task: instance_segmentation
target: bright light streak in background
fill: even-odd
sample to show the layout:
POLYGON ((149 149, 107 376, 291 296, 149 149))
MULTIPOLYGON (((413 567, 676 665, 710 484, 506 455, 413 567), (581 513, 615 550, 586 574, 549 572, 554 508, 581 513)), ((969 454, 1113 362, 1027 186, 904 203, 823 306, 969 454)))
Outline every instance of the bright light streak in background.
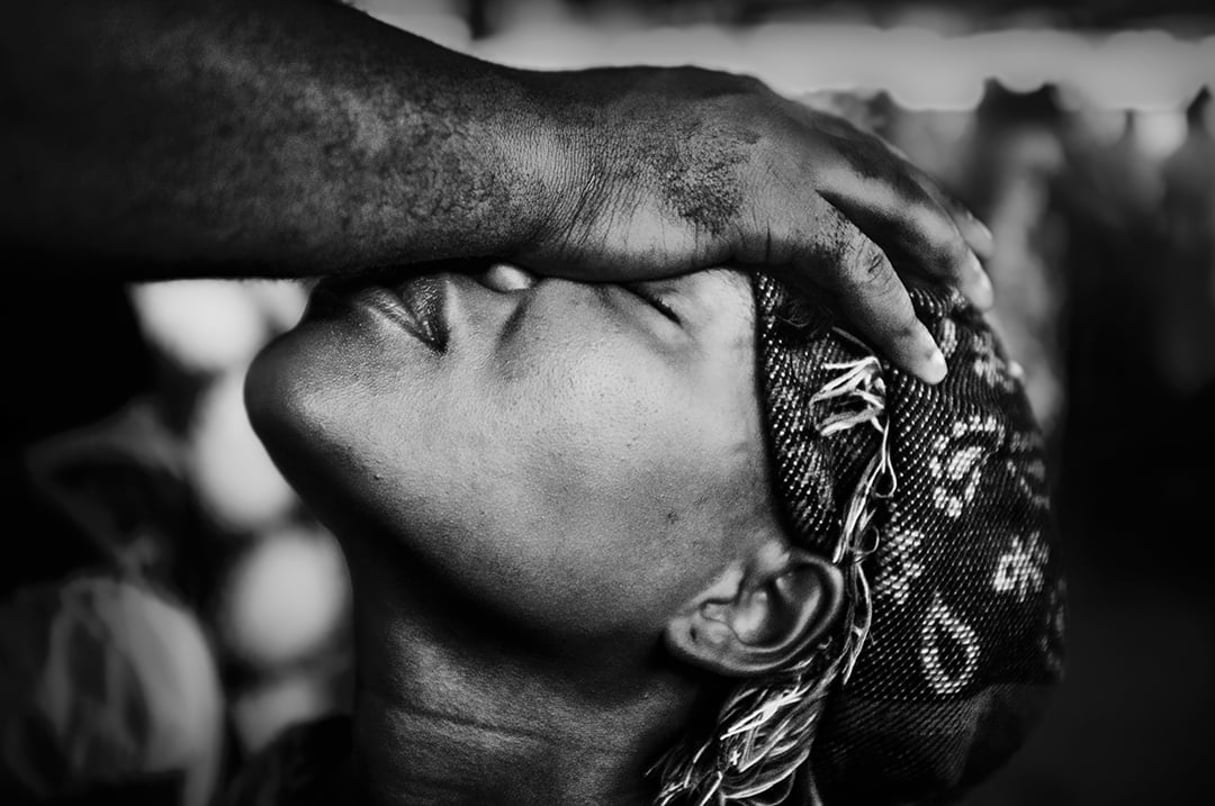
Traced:
POLYGON ((1098 107, 1144 111, 1148 129, 1163 131, 1175 125, 1159 115, 1180 111, 1204 84, 1215 87, 1215 36, 1186 41, 1160 29, 1090 34, 1046 28, 1028 28, 949 35, 922 26, 887 27, 810 20, 763 24, 749 29, 731 29, 720 25, 654 26, 632 15, 582 20, 560 3, 529 3, 518 6, 495 36, 472 42, 465 21, 443 0, 409 1, 367 0, 359 5, 378 18, 449 46, 497 62, 536 70, 634 64, 673 65, 689 64, 754 74, 781 92, 793 96, 822 90, 865 91, 884 89, 901 105, 912 110, 972 110, 982 97, 985 79, 995 78, 1012 91, 1027 92, 1050 82, 1068 84, 1085 103, 1098 107))

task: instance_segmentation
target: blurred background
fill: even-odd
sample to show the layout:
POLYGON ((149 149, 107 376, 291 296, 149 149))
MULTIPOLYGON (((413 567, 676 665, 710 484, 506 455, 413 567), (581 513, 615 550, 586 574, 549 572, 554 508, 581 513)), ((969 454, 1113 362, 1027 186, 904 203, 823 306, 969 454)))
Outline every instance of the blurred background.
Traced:
MULTIPOLYGON (((1049 437, 1070 585, 1068 678, 1041 729, 1010 765, 969 797, 971 805, 1205 803, 1215 710, 1215 534, 1209 503, 1215 493, 1215 230, 1215 11, 1207 0, 1019 2, 807 2, 799 0, 356 0, 373 16, 456 49, 510 65, 548 69, 609 64, 693 64, 755 74, 783 93, 834 110, 886 136, 991 226, 998 250, 988 265, 997 293, 995 319, 1013 356, 1024 366, 1031 401, 1049 437)), ((253 436, 241 404, 246 365, 261 346, 294 323, 304 304, 303 290, 290 283, 196 281, 81 290, 79 308, 62 312, 86 324, 90 336, 57 361, 31 321, 27 296, 7 295, 2 314, 14 355, 19 401, 6 400, 5 438, 26 463, 3 470, 18 523, 64 523, 90 540, 67 542, 53 528, 15 538, 21 550, 0 564, 0 641, 14 658, 31 644, 61 655, 64 668, 108 662, 102 649, 63 649, 66 635, 91 635, 99 647, 114 624, 148 624, 121 640, 160 642, 163 657, 147 669, 110 670, 112 680, 177 679, 170 701, 193 732, 130 716, 146 737, 179 737, 102 751, 79 743, 67 761, 20 756, 30 779, 51 787, 66 765, 157 764, 199 804, 236 765, 291 724, 349 707, 349 586, 335 541, 303 509, 253 436), (76 573, 101 563, 153 582, 147 592, 120 592, 105 575, 76 573)), ((28 730, 48 743, 88 716, 88 702, 28 730)), ((9 676, 36 674, 9 661, 9 676)))

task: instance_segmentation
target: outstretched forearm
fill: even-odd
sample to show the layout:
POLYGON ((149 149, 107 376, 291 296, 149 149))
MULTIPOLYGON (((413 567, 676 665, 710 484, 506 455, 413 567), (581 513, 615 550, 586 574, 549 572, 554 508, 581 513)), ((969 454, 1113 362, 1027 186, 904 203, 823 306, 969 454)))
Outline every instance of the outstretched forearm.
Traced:
POLYGON ((10 265, 75 268, 127 278, 328 274, 454 258, 492 257, 513 260, 541 274, 594 282, 643 280, 725 265, 768 271, 830 301, 897 364, 934 383, 946 373, 945 360, 915 313, 902 278, 958 284, 978 306, 991 305, 991 291, 976 252, 991 254, 990 235, 922 173, 870 133, 780 97, 757 80, 707 70, 648 68, 551 73, 516 71, 445 50, 329 0, 38 0, 0 11, 0 241, 10 265))
POLYGON ((546 176, 557 165, 518 73, 454 53, 334 3, 317 0, 84 1, 32 2, 2 13, 0 103, 6 120, 0 135, 0 239, 41 266, 100 271, 123 277, 299 275, 348 271, 397 263, 510 252, 543 219, 546 176))

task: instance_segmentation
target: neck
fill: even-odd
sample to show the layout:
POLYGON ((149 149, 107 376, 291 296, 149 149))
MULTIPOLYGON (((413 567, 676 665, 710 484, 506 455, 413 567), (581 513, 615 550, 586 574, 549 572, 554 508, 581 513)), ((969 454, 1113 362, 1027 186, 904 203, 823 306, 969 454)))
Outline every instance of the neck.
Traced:
POLYGON ((577 659, 579 649, 563 647, 558 653, 523 653, 498 624, 483 631, 466 619, 446 621, 457 607, 447 608, 439 593, 395 580, 392 585, 371 584, 377 573, 359 573, 352 564, 355 600, 358 689, 355 708, 353 770, 363 791, 374 806, 533 804, 582 804, 642 806, 653 802, 653 782, 644 777, 647 769, 674 742, 703 699, 702 685, 657 662, 636 664, 636 669, 610 665, 619 658, 577 659))
POLYGON ((354 767, 371 802, 377 806, 437 805, 536 804, 618 804, 622 806, 644 806, 652 801, 644 775, 647 759, 639 757, 635 749, 616 742, 606 745, 588 743, 583 726, 569 725, 555 729, 549 720, 542 720, 543 726, 500 722, 493 716, 467 713, 463 708, 430 709, 363 691, 356 710, 354 767))

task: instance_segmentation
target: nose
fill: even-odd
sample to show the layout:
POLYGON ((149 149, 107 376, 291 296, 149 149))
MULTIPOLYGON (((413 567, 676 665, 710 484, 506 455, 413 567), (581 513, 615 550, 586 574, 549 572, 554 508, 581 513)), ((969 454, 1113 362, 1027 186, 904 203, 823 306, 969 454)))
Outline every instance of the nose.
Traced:
POLYGON ((478 281, 492 290, 507 293, 531 289, 540 279, 535 275, 511 264, 503 263, 496 263, 478 277, 478 281))

